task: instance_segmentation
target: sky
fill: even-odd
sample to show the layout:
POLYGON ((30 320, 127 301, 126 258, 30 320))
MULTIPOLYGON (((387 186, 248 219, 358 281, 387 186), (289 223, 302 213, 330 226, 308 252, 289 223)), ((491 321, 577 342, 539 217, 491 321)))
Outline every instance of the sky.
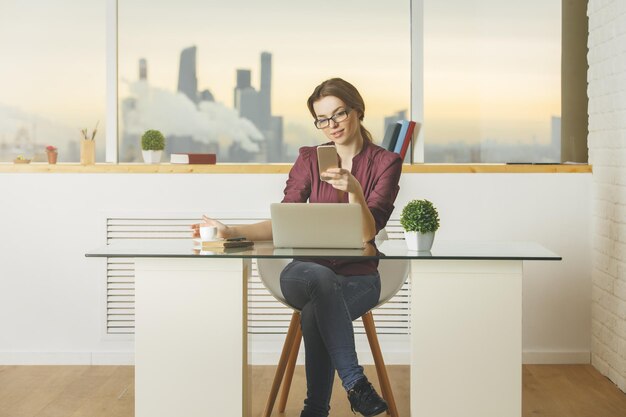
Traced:
POLYGON ((106 97, 105 64, 105 3, 100 0, 66 0, 60 1, 26 0, 16 1, 0 0, 0 107, 7 111, 0 111, 0 141, 12 142, 19 126, 24 123, 31 130, 35 130, 33 139, 43 144, 53 144, 59 148, 59 160, 66 157, 65 149, 70 141, 78 139, 82 128, 92 129, 100 120, 97 146, 104 146, 106 97))
POLYGON ((410 106, 410 32, 409 3, 405 1, 368 2, 365 8, 362 1, 323 1, 312 4, 284 0, 268 2, 246 1, 184 0, 179 2, 133 0, 120 3, 119 38, 119 74, 132 81, 137 78, 139 57, 148 61, 148 79, 150 84, 165 88, 176 88, 180 51, 194 44, 197 48, 198 89, 210 89, 218 102, 233 107, 233 91, 237 68, 252 69, 252 83, 258 90, 260 73, 260 54, 264 51, 272 53, 272 114, 284 116, 285 124, 296 123, 312 126, 312 118, 306 107, 306 100, 316 85, 328 78, 339 76, 354 84, 360 91, 366 102, 365 124, 374 130, 382 131, 383 117, 410 106), (148 23, 141 12, 149 8, 151 17, 148 23))
MULTIPOLYGON (((180 51, 194 44, 198 49, 198 89, 210 88, 219 103, 231 108, 236 68, 252 69, 252 85, 258 88, 260 52, 267 51, 273 54, 273 114, 285 116, 285 125, 312 122, 304 101, 320 81, 333 76, 343 77, 358 87, 366 102, 366 124, 376 136, 381 136, 383 117, 409 107, 410 87, 410 49, 409 2, 405 0, 373 1, 319 1, 314 3, 283 0, 264 2, 249 0, 218 1, 214 0, 119 0, 119 68, 121 97, 137 76, 139 58, 147 58, 150 84, 175 92, 180 51)), ((549 141, 550 116, 560 116, 560 0, 528 0, 523 2, 508 0, 424 0, 424 58, 425 134, 428 141, 441 142, 460 140, 471 142, 488 139, 507 141, 549 141)), ((105 2, 101 0, 64 0, 56 3, 42 0, 0 1, 0 6, 0 50, 5 65, 0 65, 0 104, 43 117, 74 130, 93 125, 96 120, 105 125, 105 2)), ((0 138, 7 135, 0 114, 0 138)))
POLYGON ((546 143, 550 141, 550 118, 561 114, 561 83, 560 70, 561 48, 561 0, 527 0, 523 1, 499 0, 456 0, 444 1, 424 0, 424 130, 428 141, 440 142, 450 138, 460 138, 468 142, 491 139, 505 142, 546 143))
POLYGON ((17 107, 32 112, 44 114, 53 119, 57 118, 72 124, 87 121, 104 113, 105 103, 105 63, 104 2, 93 0, 54 1, 30 0, 16 1, 0 0, 0 51, 2 58, 0 69, 0 103, 17 107), (60 7, 59 3, 64 3, 67 7, 60 7), (80 114, 84 112, 89 114, 85 117, 80 114))

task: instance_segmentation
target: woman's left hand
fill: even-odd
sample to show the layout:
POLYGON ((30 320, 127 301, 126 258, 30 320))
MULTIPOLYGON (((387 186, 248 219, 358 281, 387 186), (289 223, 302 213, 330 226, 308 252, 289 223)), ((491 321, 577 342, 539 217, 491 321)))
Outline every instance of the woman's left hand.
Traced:
POLYGON ((341 168, 330 168, 323 173, 323 177, 330 178, 326 181, 335 188, 335 189, 350 193, 356 193, 363 192, 359 183, 349 170, 341 168))

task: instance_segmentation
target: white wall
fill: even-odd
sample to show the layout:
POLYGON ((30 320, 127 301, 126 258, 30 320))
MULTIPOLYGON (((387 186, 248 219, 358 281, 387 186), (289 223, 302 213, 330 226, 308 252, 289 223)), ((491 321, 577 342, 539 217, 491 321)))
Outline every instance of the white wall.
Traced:
MULTIPOLYGON (((269 202, 280 201, 286 175, 199 174, 4 174, 0 175, 1 211, 0 232, 0 364, 125 363, 132 355, 132 340, 104 335, 104 305, 105 259, 84 258, 85 252, 105 244, 104 214, 126 212, 242 213, 268 212, 269 202)), ((588 362, 590 349, 590 284, 591 268, 590 209, 592 176, 588 174, 404 174, 401 181, 401 191, 396 203, 397 217, 404 203, 415 198, 429 198, 440 209, 441 225, 437 240, 534 240, 563 256, 563 262, 525 262, 523 344, 526 362, 588 362)), ((450 305, 451 314, 464 314, 450 305)))
POLYGON ((626 392, 626 2, 622 0, 590 0, 588 6, 589 25, 588 52, 589 139, 589 160, 593 167, 593 265, 592 364, 626 392))

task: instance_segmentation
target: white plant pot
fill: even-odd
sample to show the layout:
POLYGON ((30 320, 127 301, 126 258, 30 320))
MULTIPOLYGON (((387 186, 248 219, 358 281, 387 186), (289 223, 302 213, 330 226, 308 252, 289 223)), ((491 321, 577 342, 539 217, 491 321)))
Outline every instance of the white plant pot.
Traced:
POLYGON ((160 163, 162 154, 161 150, 157 151, 151 150, 142 150, 142 154, 144 162, 147 164, 156 164, 160 163))
POLYGON ((404 231, 405 240, 408 248, 410 251, 427 252, 431 250, 434 240, 435 232, 424 233, 424 234, 412 231, 410 232, 404 231))

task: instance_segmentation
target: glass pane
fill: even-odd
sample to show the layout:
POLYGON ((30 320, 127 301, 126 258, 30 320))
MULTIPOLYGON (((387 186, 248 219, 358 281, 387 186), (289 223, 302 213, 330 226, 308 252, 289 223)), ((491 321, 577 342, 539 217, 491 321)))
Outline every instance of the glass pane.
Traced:
POLYGON ((325 142, 324 135, 313 126, 313 119, 306 108, 306 100, 316 85, 326 79, 339 76, 354 84, 362 94, 366 103, 365 125, 378 142, 382 141, 385 117, 407 110, 410 102, 410 27, 409 0, 386 2, 335 1, 323 0, 311 4, 284 0, 267 2, 248 0, 198 0, 166 1, 128 0, 119 3, 119 125, 120 161, 141 161, 140 136, 148 129, 158 129, 166 136, 166 148, 162 161, 169 161, 169 154, 179 152, 217 153, 217 162, 294 162, 300 146, 325 142))
POLYGON ((96 161, 104 161, 105 137, 105 3, 100 0, 64 0, 60 1, 28 0, 24 1, 4 1, 0 6, 0 49, 2 53, 2 64, 0 68, 0 162, 12 161, 19 156, 38 162, 47 161, 46 147, 50 145, 58 148, 58 162, 79 162, 80 129, 88 128, 90 132, 99 121, 96 139, 96 161))
POLYGON ((526 1, 498 0, 452 0, 448 1, 424 0, 424 112, 425 162, 560 162, 561 69, 561 0, 530 0, 526 1))

